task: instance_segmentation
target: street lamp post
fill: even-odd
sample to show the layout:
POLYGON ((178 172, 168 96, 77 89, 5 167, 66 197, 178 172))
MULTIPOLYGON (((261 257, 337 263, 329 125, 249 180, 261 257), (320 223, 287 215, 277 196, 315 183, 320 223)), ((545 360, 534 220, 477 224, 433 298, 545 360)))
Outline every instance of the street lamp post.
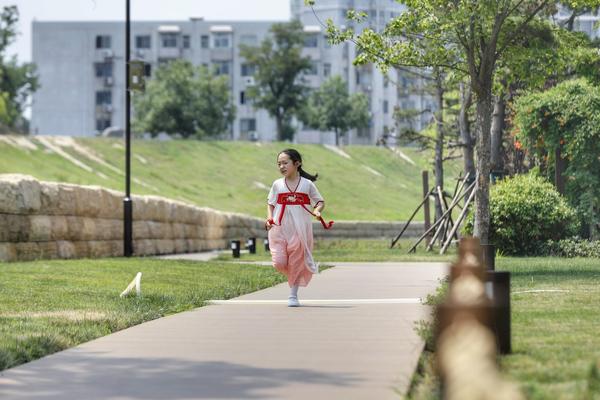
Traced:
POLYGON ((133 254, 132 231, 132 208, 133 206, 131 198, 130 175, 131 138, 130 125, 130 80, 129 76, 130 62, 130 0, 126 0, 126 6, 125 59, 125 77, 126 87, 125 91, 126 95, 125 108, 125 177, 126 180, 125 185, 126 188, 124 202, 124 256, 129 258, 133 254))

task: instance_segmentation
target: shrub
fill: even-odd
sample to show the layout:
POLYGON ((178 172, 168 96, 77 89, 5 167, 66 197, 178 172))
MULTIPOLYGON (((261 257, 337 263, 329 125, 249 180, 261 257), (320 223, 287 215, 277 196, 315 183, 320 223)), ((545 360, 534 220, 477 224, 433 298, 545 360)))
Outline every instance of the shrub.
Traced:
MULTIPOLYGON (((543 178, 534 174, 527 174, 505 179, 499 182, 490 189, 490 212, 491 216, 490 231, 490 243, 495 245, 500 252, 507 255, 537 255, 542 253, 545 243, 549 240, 557 241, 574 235, 578 232, 579 224, 575 211, 555 189, 552 185, 543 178)), ((473 213, 467 219, 464 230, 465 234, 473 234, 473 213)))
POLYGON ((589 257, 600 258, 600 241, 591 241, 575 237, 576 238, 565 239, 557 241, 547 241, 543 248, 543 254, 545 255, 563 257, 589 257))

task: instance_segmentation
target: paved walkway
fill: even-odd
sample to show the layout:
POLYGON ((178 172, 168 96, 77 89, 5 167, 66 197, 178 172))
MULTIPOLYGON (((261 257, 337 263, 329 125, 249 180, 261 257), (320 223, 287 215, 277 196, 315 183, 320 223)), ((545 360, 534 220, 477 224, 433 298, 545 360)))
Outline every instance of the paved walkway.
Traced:
POLYGON ((299 293, 303 308, 288 308, 280 301, 287 298, 288 289, 286 284, 242 296, 233 301, 204 307, 142 324, 4 372, 0 377, 0 399, 6 399, 266 399, 367 399, 371 400, 396 399, 406 390, 423 346, 413 329, 413 321, 426 317, 427 309, 415 301, 433 290, 446 271, 446 265, 437 263, 335 263, 336 267, 315 276, 310 286, 299 293))

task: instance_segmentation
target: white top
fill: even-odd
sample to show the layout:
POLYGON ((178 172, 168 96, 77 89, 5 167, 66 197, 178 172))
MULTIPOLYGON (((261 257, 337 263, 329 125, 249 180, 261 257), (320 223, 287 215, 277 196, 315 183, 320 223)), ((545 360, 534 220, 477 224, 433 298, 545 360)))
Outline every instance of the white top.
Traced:
MULTIPOLYGON (((277 203, 277 198, 280 193, 290 193, 288 192, 304 193, 308 195, 310 199, 312 208, 316 206, 319 202, 323 202, 323 198, 314 183, 306 178, 301 177, 297 187, 297 188, 287 186, 285 178, 280 178, 274 181, 270 190, 268 197, 268 204, 274 206, 273 219, 277 224, 279 222, 282 205, 277 203)), ((311 223, 312 221, 312 215, 300 206, 296 205, 289 206, 286 206, 285 213, 282 220, 283 225, 287 216, 292 216, 300 221, 311 223)))

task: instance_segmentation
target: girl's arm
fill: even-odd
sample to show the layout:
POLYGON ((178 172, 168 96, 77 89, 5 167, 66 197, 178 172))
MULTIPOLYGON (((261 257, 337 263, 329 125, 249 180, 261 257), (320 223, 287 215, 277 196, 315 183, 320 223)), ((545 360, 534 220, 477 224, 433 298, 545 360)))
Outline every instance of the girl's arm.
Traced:
POLYGON ((324 208, 325 204, 324 201, 319 201, 319 202, 315 208, 314 208, 313 212, 317 218, 321 216, 321 213, 324 208))
POLYGON ((267 230, 269 230, 272 226, 270 222, 269 221, 273 219, 273 214, 274 206, 270 204, 268 204, 267 211, 267 221, 265 225, 267 230))

